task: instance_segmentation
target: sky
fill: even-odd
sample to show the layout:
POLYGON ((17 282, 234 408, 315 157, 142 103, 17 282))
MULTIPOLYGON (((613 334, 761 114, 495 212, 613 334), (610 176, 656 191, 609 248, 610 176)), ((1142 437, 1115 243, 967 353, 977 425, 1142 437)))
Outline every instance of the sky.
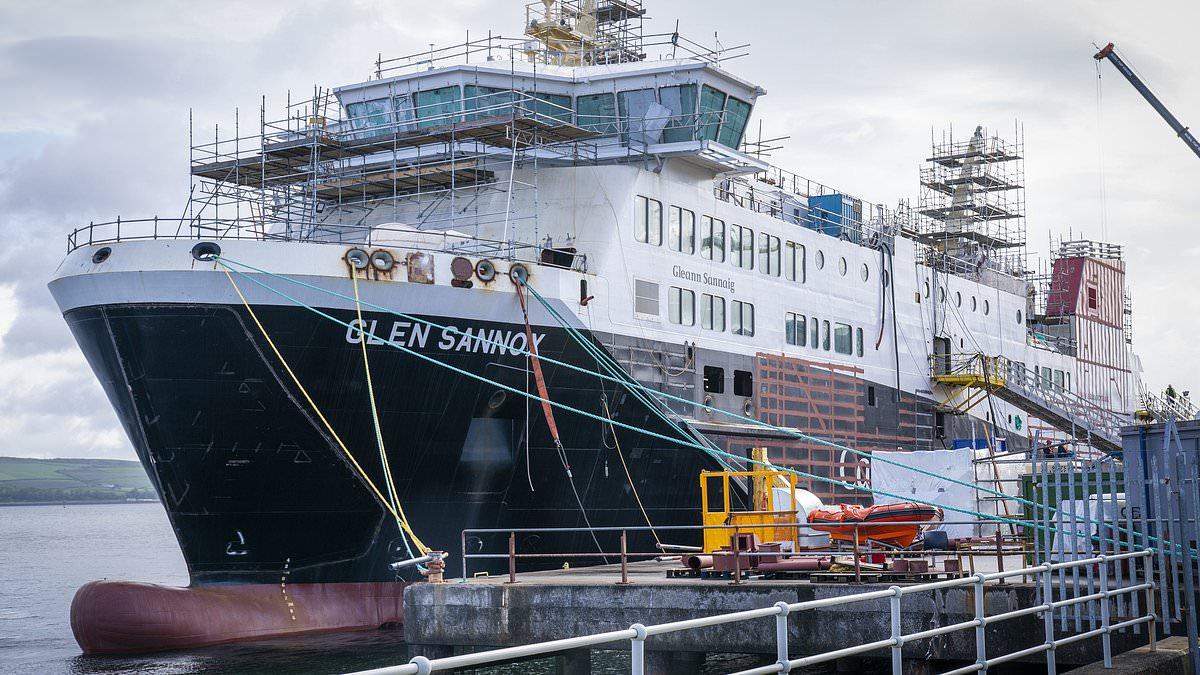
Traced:
MULTIPOLYGON (((712 0, 647 0, 647 32, 679 31, 702 43, 751 44, 751 54, 725 66, 768 90, 754 110, 766 137, 789 136, 772 163, 879 204, 918 195, 918 170, 934 133, 950 126, 964 136, 978 124, 1006 133, 1020 123, 1025 133, 1027 223, 1031 250, 1046 252, 1051 235, 1110 240, 1124 246, 1134 311, 1134 338, 1149 388, 1200 389, 1200 361, 1189 352, 1200 324, 1200 238, 1195 231, 1200 202, 1200 158, 1195 157, 1108 63, 1101 63, 1099 86, 1093 45, 1111 41, 1182 121, 1200 123, 1200 71, 1193 54, 1200 4, 1193 1, 857 1, 719 2, 712 0)), ((256 120, 263 95, 270 107, 322 87, 366 80, 379 54, 397 56, 487 33, 518 36, 525 15, 519 1, 303 0, 238 2, 169 0, 0 2, 0 214, 0 456, 134 458, 130 444, 46 289, 72 229, 90 221, 179 215, 188 197, 188 113, 199 135, 232 127, 236 108, 244 120, 256 120)))

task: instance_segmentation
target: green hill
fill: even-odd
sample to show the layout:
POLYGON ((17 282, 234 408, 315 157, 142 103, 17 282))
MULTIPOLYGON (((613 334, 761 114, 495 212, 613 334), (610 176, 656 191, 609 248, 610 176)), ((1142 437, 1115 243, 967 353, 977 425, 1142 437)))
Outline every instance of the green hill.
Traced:
POLYGON ((0 457, 0 503, 61 502, 96 502, 125 501, 131 499, 155 499, 155 494, 145 472, 139 463, 134 461, 89 459, 39 459, 0 457))

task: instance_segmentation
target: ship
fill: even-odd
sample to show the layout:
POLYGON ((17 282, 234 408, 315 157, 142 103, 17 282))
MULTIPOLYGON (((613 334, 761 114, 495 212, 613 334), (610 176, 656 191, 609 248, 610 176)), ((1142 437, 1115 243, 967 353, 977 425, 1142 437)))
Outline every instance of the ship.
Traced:
MULTIPOLYGON (((371 78, 288 101, 275 116, 264 106, 256 129, 191 141, 191 191, 184 217, 91 223, 74 231, 49 288, 159 495, 188 567, 187 589, 104 580, 81 588, 72 607, 72 626, 85 653, 142 651, 301 631, 375 627, 402 621, 401 590, 418 568, 396 564, 439 550, 455 570, 463 553, 501 552, 508 535, 464 531, 556 528, 512 537, 530 566, 560 565, 554 554, 598 552, 602 528, 694 525, 699 515, 699 472, 746 468, 753 448, 766 448, 773 464, 800 472, 808 489, 828 503, 869 504, 871 453, 958 448, 975 458, 1076 448, 1101 453, 1120 443, 1117 431, 1138 404, 1139 379, 1120 246, 1085 240, 1063 240, 1040 271, 1026 253, 1022 131, 1009 140, 984 128, 935 140, 919 176, 920 200, 877 204, 770 164, 771 143, 748 133, 763 87, 733 72, 746 47, 704 46, 675 32, 648 34, 638 0, 546 0, 525 6, 524 36, 489 36, 376 62, 371 78)), ((656 542, 645 529, 630 534, 631 550, 651 550, 656 542)), ((478 558, 465 573, 502 570, 506 561, 478 558)), ((700 532, 679 531, 669 542, 694 546, 700 532)))

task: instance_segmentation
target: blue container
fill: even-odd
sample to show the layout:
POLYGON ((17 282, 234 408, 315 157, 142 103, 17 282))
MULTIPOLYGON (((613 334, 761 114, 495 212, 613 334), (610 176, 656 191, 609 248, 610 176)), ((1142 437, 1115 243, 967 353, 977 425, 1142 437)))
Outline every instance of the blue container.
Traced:
POLYGON ((848 239, 857 242, 861 240, 862 206, 861 200, 841 194, 810 196, 808 199, 811 223, 805 225, 830 236, 848 239))
MULTIPOLYGON (((965 449, 984 449, 988 448, 988 443, 986 438, 977 438, 973 439, 954 439, 952 442, 952 449, 956 450, 965 449)), ((995 451, 998 455, 1007 451, 1006 439, 1001 438, 997 440, 997 447, 995 451)))

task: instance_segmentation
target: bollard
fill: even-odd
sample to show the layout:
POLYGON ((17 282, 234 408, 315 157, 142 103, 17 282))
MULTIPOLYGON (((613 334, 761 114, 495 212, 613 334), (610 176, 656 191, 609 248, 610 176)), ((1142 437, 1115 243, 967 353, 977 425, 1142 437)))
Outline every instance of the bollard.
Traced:
POLYGON ((510 532, 508 557, 509 565, 509 579, 507 583, 513 584, 517 583, 516 574, 516 551, 515 532, 510 532))

